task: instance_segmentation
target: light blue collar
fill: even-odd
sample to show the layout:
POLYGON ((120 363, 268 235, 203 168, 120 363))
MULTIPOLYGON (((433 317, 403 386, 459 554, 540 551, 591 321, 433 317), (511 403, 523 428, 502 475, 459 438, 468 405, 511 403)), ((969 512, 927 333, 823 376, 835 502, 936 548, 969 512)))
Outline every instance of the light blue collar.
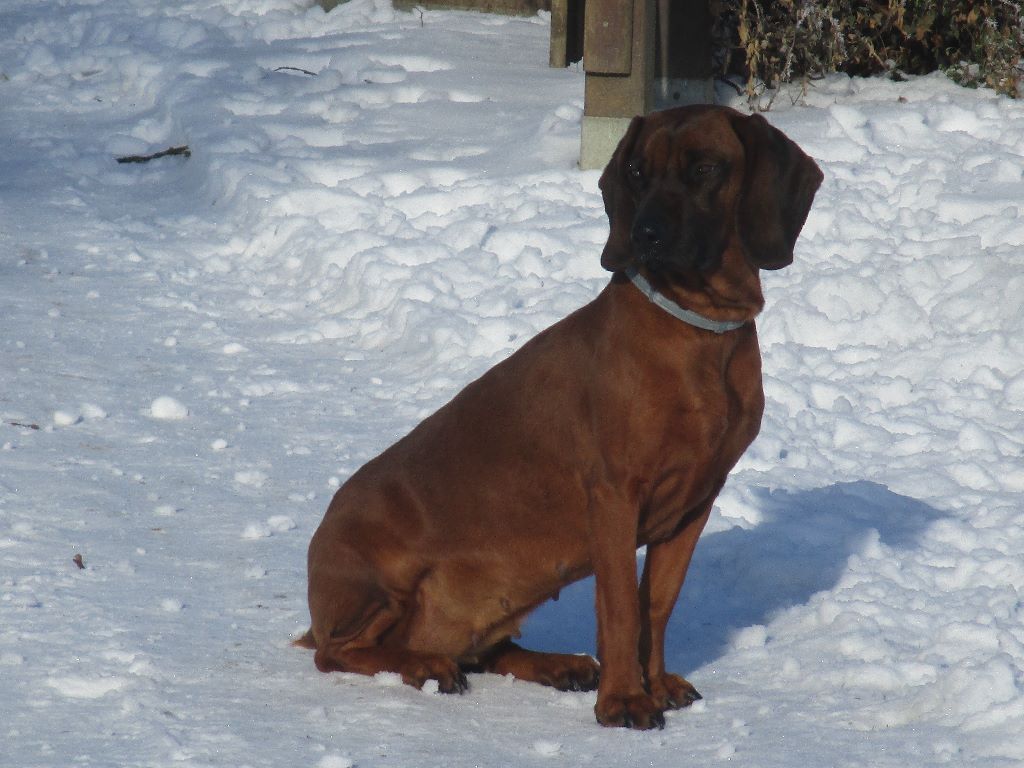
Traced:
POLYGON ((708 318, 696 312, 685 309, 658 292, 641 273, 632 265, 625 270, 625 274, 638 289, 654 304, 664 311, 676 318, 692 326, 718 334, 721 334, 738 329, 745 325, 747 321, 721 321, 708 318))

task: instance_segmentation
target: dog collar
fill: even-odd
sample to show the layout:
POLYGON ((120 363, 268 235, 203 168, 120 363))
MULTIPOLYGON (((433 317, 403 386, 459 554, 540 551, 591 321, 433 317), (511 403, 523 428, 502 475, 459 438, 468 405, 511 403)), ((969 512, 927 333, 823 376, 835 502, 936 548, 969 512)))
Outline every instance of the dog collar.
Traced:
POLYGON ((683 322, 698 328, 720 334, 739 329, 746 324, 746 321, 722 321, 711 319, 691 310, 685 309, 663 295, 657 292, 645 277, 640 273, 636 267, 631 265, 624 272, 631 281, 651 302, 664 311, 683 322))

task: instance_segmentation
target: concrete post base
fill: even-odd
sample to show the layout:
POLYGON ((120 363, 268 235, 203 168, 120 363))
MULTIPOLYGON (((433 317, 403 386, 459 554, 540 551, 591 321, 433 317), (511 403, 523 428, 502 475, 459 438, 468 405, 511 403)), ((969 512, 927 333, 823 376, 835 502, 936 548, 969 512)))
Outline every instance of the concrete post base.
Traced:
POLYGON ((610 159, 619 141, 625 133, 631 121, 631 117, 604 117, 583 115, 582 123, 581 148, 579 166, 581 170, 603 169, 610 159))

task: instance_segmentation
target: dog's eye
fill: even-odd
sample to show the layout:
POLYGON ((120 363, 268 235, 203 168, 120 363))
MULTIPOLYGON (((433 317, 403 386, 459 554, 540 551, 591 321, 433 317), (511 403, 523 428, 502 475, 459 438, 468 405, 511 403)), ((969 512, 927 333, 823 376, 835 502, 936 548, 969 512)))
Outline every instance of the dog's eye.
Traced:
POLYGON ((717 171, 719 167, 716 163, 698 163, 694 170, 696 176, 701 177, 707 176, 717 171))
POLYGON ((627 174, 631 181, 638 182, 643 181, 644 176, 643 171, 639 164, 635 162, 630 162, 627 167, 627 174))

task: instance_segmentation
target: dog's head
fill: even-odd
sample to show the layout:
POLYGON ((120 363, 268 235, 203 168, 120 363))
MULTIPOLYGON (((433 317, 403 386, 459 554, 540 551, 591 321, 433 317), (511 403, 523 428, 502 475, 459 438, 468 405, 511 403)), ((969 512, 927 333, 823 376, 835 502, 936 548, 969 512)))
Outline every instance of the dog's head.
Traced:
POLYGON ((611 271, 619 271, 634 263, 652 270, 688 274, 710 274, 720 266, 725 247, 737 236, 750 263, 761 269, 778 269, 792 263, 794 246, 823 176, 816 163, 760 115, 747 116, 726 107, 696 106, 677 108, 634 118, 599 181, 610 224, 610 235, 601 257, 602 266, 611 271))

